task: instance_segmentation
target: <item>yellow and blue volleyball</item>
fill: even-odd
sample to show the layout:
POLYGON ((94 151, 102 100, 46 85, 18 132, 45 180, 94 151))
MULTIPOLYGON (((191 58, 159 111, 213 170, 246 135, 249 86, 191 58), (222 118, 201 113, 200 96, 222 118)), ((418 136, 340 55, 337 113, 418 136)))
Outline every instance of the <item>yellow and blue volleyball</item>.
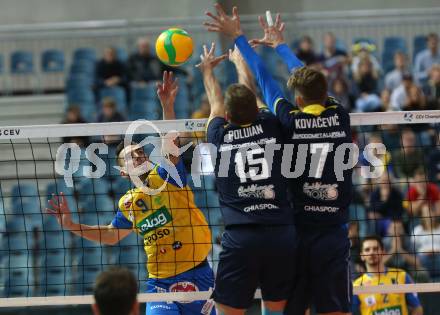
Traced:
POLYGON ((190 35, 185 31, 181 29, 177 28, 170 28, 160 34, 156 41, 156 53, 159 59, 164 63, 171 66, 178 66, 184 63, 192 56, 193 50, 193 41, 190 35))

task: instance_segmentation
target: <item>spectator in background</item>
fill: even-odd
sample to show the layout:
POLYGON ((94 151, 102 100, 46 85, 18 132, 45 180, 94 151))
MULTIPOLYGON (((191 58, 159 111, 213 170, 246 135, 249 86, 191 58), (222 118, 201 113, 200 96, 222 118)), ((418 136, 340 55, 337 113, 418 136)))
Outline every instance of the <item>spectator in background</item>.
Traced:
MULTIPOLYGON (((399 284, 408 284, 413 283, 412 279, 404 270, 395 268, 389 268, 385 266, 385 252, 384 245, 380 237, 374 236, 369 236, 362 240, 361 245, 361 251, 362 259, 365 264, 366 272, 353 283, 355 287, 367 285, 370 286, 399 284)), ((372 294, 366 294, 353 295, 353 312, 358 312, 362 315, 387 314, 400 314, 423 315, 423 309, 416 293, 392 293, 386 294, 386 299, 382 293, 372 294)))
POLYGON ((113 47, 107 47, 104 51, 103 58, 97 62, 96 67, 96 85, 95 85, 98 89, 108 87, 118 86, 125 87, 126 85, 126 72, 125 65, 121 61, 117 60, 116 51, 113 47))
POLYGON ((422 85, 427 81, 429 72, 431 68, 434 64, 440 64, 440 51, 438 45, 438 35, 435 33, 430 33, 427 37, 427 49, 424 50, 418 53, 415 59, 415 63, 414 70, 415 80, 417 84, 422 85))
POLYGON ((439 184, 440 182, 440 137, 436 136, 438 137, 435 137, 436 141, 435 140, 435 145, 429 152, 427 168, 430 181, 439 184))
POLYGON ((102 104, 102 110, 100 114, 98 115, 97 122, 101 123, 106 122, 116 122, 125 121, 125 117, 120 113, 117 111, 117 107, 115 101, 111 98, 108 97, 103 99, 102 104))
POLYGON ((315 64, 319 62, 319 59, 317 55, 314 50, 314 46, 311 37, 307 36, 303 36, 299 42, 299 46, 296 53, 296 56, 307 66, 315 64))
POLYGON ((427 99, 427 107, 430 109, 440 109, 440 63, 432 66, 431 70, 429 72, 429 80, 424 84, 422 88, 424 93, 427 99))
POLYGON ((64 118, 61 123, 64 124, 69 124, 76 123, 74 124, 81 123, 86 123, 81 114, 81 110, 80 110, 79 106, 75 105, 70 105, 65 114, 64 118))
MULTIPOLYGON (((97 122, 101 123, 116 122, 125 121, 125 117, 117 111, 116 102, 111 98, 104 98, 102 102, 102 109, 100 114, 98 115, 97 122)), ((121 135, 104 135, 102 138, 104 143, 111 145, 117 145, 121 140, 121 135)))
MULTIPOLYGON (((64 124, 72 124, 87 123, 84 119, 81 114, 81 111, 79 107, 75 105, 71 105, 67 110, 63 119, 61 123, 64 124)), ((64 137, 63 140, 64 143, 70 143, 74 142, 76 143, 78 142, 86 147, 89 142, 88 137, 64 137)))
POLYGON ((137 299, 137 294, 138 290, 137 281, 133 274, 128 269, 117 267, 110 267, 109 269, 99 274, 95 282, 94 289, 94 297, 95 303, 92 305, 93 315, 140 315, 140 310, 139 303, 137 299))
POLYGON ((417 146, 415 133, 410 129, 403 129, 401 136, 401 146, 400 150, 395 150, 392 154, 392 163, 395 174, 398 178, 404 179, 406 182, 410 178, 414 177, 415 172, 419 165, 424 165, 424 153, 422 148, 417 146))
POLYGON ((403 199, 402 194, 398 188, 391 184, 391 175, 387 172, 383 172, 383 175, 373 181, 375 187, 370 196, 369 201, 369 207, 367 207, 367 215, 370 222, 375 225, 370 227, 375 233, 383 236, 387 235, 389 226, 393 220, 401 220, 404 212, 403 205, 403 199))
POLYGON ((411 237, 405 233, 404 227, 402 221, 397 220, 390 223, 388 230, 387 237, 384 238, 384 244, 387 251, 387 255, 384 260, 386 266, 391 267, 391 266, 410 271, 412 277, 416 279, 417 282, 429 282, 429 274, 424 269, 419 258, 415 255, 413 246, 411 246, 411 237))
POLYGON ((348 225, 348 234, 350 241, 350 255, 351 259, 350 262, 352 267, 351 269, 353 274, 353 278, 357 278, 361 273, 365 272, 360 255, 360 246, 359 225, 359 221, 350 221, 348 225))
POLYGON ((386 74, 385 79, 385 88, 391 91, 395 89, 400 85, 402 81, 402 77, 404 73, 408 72, 407 57, 403 52, 399 51, 395 53, 394 58, 394 70, 386 74))
POLYGON ((321 63, 322 63, 325 70, 328 74, 328 77, 330 80, 334 78, 344 76, 344 68, 347 62, 347 55, 346 51, 336 48, 336 38, 333 33, 329 32, 324 35, 323 41, 324 45, 322 54, 318 58, 321 63))
POLYGON ((422 216, 420 220, 420 224, 415 227, 412 236, 416 252, 422 264, 428 271, 433 278, 440 277, 440 217, 435 215, 436 214, 427 207, 422 209, 422 216))
POLYGON ((390 90, 386 89, 383 89, 380 94, 380 100, 381 106, 380 104, 381 111, 385 112, 391 110, 391 94, 390 90))
POLYGON ((210 105, 207 97, 206 94, 202 96, 201 103, 199 107, 200 108, 195 111, 194 111, 191 117, 193 119, 197 119, 208 118, 210 113, 210 105))
POLYGON ((404 73, 402 76, 402 81, 400 85, 395 89, 392 91, 391 98, 391 109, 396 111, 400 111, 404 108, 406 104, 408 99, 408 95, 410 90, 413 85, 413 78, 411 74, 409 73, 404 73))
POLYGON ((407 208, 410 216, 415 217, 419 217, 425 208, 431 209, 438 213, 440 213, 434 209, 439 209, 440 203, 440 191, 437 185, 431 182, 428 182, 428 179, 426 175, 424 166, 419 166, 416 170, 413 177, 410 181, 406 198, 407 204, 407 208))
POLYGON ((402 109, 402 110, 407 111, 425 110, 426 109, 426 104, 425 97, 422 91, 419 87, 414 84, 410 86, 405 103, 402 109))
POLYGON ((374 70, 377 74, 381 74, 382 70, 380 65, 376 57, 372 54, 375 50, 376 49, 375 45, 370 44, 365 42, 362 42, 355 44, 352 49, 354 57, 352 58, 351 71, 353 75, 359 71, 359 67, 361 60, 365 59, 369 59, 371 62, 372 66, 374 70))
POLYGON ((357 71, 353 73, 354 79, 359 96, 356 102, 356 110, 359 112, 372 112, 380 110, 380 99, 377 94, 377 86, 379 77, 379 73, 375 70, 371 61, 369 58, 365 57, 366 58, 361 59, 358 66, 357 71))
POLYGON ((186 71, 180 68, 167 66, 161 62, 156 56, 152 54, 150 41, 146 38, 139 38, 137 44, 137 52, 133 53, 129 58, 128 63, 128 75, 130 83, 139 84, 145 84, 151 81, 158 81, 162 79, 163 73, 165 71, 170 71, 176 74, 187 75, 186 71))
POLYGON ((330 91, 331 93, 341 104, 348 112, 351 112, 353 108, 354 102, 354 98, 352 94, 351 96, 347 82, 343 77, 337 77, 331 81, 330 91))

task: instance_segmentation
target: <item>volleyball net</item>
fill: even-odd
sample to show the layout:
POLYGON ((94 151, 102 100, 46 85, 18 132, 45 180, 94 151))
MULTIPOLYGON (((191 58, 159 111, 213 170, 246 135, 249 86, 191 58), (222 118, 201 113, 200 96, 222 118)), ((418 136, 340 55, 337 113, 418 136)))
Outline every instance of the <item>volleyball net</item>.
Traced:
MULTIPOLYGON (((224 228, 215 183, 209 147, 205 142, 205 120, 188 119, 171 121, 143 121, 115 123, 4 127, 0 127, 0 240, 2 244, 0 258, 0 307, 79 304, 91 304, 94 281, 98 273, 114 265, 127 267, 134 273, 139 282, 140 293, 145 292, 145 281, 148 277, 143 237, 133 233, 114 245, 103 245, 85 239, 63 229, 54 217, 45 212, 52 194, 64 193, 72 213, 73 221, 93 226, 105 226, 111 223, 118 210, 120 197, 135 186, 128 179, 121 176, 116 159, 116 145, 122 140, 139 142, 154 163, 161 163, 162 141, 169 132, 179 132, 181 145, 185 150, 180 153, 188 174, 188 184, 193 190, 195 204, 204 214, 212 235, 211 250, 207 258, 215 273, 221 248, 220 239, 224 228)), ((363 237, 374 234, 381 237, 385 246, 384 260, 388 266, 405 269, 412 277, 416 284, 355 287, 355 293, 440 292, 440 137, 440 111, 352 114, 353 140, 359 153, 354 166, 353 180, 354 197, 349 209, 350 216, 349 233, 352 243, 351 247, 353 280, 364 272, 360 245, 363 237), (384 144, 386 151, 381 150, 381 146, 370 144, 384 144)), ((195 292, 170 292, 139 295, 140 301, 188 301, 208 298, 211 292, 195 292)), ((164 235, 149 235, 152 244, 164 235)))

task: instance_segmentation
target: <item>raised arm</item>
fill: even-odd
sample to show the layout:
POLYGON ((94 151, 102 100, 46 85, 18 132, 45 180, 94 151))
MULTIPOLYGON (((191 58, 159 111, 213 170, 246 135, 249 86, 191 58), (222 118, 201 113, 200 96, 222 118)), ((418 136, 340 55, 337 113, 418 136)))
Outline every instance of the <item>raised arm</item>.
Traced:
POLYGON ((71 231, 75 235, 82 237, 91 241, 97 242, 102 244, 113 245, 129 235, 133 231, 130 229, 118 229, 112 226, 111 224, 102 226, 98 225, 94 226, 87 225, 73 222, 71 216, 71 212, 69 208, 68 203, 62 191, 59 196, 55 195, 49 201, 50 208, 46 208, 46 212, 54 216, 63 229, 71 231))
POLYGON ((264 34, 263 38, 259 39, 254 39, 250 41, 251 44, 258 45, 265 45, 274 48, 285 64, 287 65, 289 72, 293 72, 296 68, 304 66, 302 62, 296 56, 286 43, 284 39, 283 32, 285 28, 285 23, 281 22, 281 17, 279 12, 276 17, 275 23, 273 26, 269 26, 266 22, 262 16, 259 16, 259 23, 263 30, 264 34))
POLYGON ((257 104, 259 108, 267 107, 258 96, 254 78, 250 70, 236 45, 234 48, 229 50, 229 59, 235 66, 238 77, 238 83, 242 84, 249 88, 257 97, 257 104))
POLYGON ((217 16, 209 12, 205 13, 213 20, 204 23, 208 30, 209 31, 222 33, 234 39, 236 44, 255 77, 262 92, 264 100, 267 105, 272 112, 275 111, 274 107, 277 100, 284 97, 278 83, 274 80, 261 59, 255 52, 249 44, 241 29, 239 16, 237 7, 233 7, 232 16, 227 16, 222 7, 218 4, 216 4, 217 16))
MULTIPOLYGON (((175 101, 178 91, 178 84, 177 79, 174 78, 173 72, 169 71, 163 71, 163 81, 158 83, 157 84, 157 93, 162 107, 164 120, 174 120, 176 119, 174 107, 175 101)), ((170 132, 162 136, 162 149, 163 153, 167 155, 170 161, 175 165, 180 161, 179 146, 179 140, 177 132, 170 132)))
POLYGON ((224 101, 222 91, 217 79, 214 74, 214 68, 223 60, 228 56, 224 55, 217 57, 214 56, 215 48, 215 43, 212 43, 209 52, 205 44, 203 47, 204 51, 201 56, 201 62, 195 67, 198 67, 202 73, 204 86, 210 105, 210 112, 209 121, 216 117, 225 117, 224 101))

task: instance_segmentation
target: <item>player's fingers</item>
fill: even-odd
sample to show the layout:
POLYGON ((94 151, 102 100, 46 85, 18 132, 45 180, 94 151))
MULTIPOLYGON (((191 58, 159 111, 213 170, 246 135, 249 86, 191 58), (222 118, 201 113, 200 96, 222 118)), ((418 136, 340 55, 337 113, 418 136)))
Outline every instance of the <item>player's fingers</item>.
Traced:
POLYGON ((282 22, 279 28, 279 31, 282 32, 285 30, 285 24, 286 23, 282 22))
POLYGON ((267 24, 263 17, 264 16, 259 16, 258 18, 260 25, 263 29, 266 29, 267 28, 267 24))
POLYGON ((215 15, 208 11, 204 13, 206 14, 205 15, 209 16, 209 17, 218 22, 220 22, 220 19, 215 15))
POLYGON ((206 29, 210 32, 221 32, 221 28, 217 27, 209 27, 206 29))
POLYGON ((275 28, 276 28, 278 29, 280 25, 281 21, 281 17, 280 13, 277 13, 276 15, 275 26, 274 24, 275 28))
POLYGON ((206 44, 204 44, 203 47, 203 55, 206 57, 208 54, 208 52, 206 44))
POLYGON ((232 13, 233 17, 237 18, 238 20, 239 16, 238 11, 238 7, 236 6, 235 5, 232 9, 232 13))
POLYGON ((58 215, 58 212, 53 210, 49 208, 45 208, 45 212, 50 215, 58 215))
POLYGON ((213 56, 215 52, 215 42, 212 42, 211 45, 209 53, 210 56, 213 56))
POLYGON ((53 200, 49 200, 49 204, 53 209, 57 211, 59 210, 59 206, 56 204, 55 204, 53 200))
POLYGON ((223 17, 227 17, 227 16, 221 5, 218 3, 217 2, 214 6, 219 16, 223 17))
POLYGON ((207 27, 217 28, 221 28, 220 27, 218 23, 204 22, 203 25, 207 27))

